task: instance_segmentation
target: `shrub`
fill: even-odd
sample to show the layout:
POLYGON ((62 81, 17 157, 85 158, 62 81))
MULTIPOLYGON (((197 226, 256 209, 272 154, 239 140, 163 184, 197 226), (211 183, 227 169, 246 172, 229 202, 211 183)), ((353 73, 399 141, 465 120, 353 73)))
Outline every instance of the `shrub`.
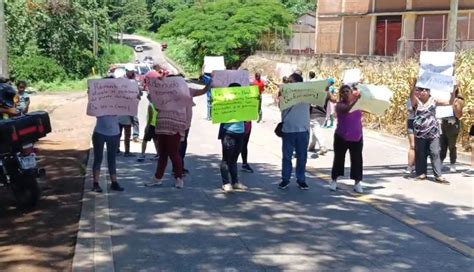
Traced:
POLYGON ((66 74, 64 69, 53 59, 44 56, 38 55, 33 55, 29 56, 19 57, 12 60, 12 69, 11 73, 13 77, 31 82, 36 82, 41 81, 48 82, 52 82, 56 80, 62 80, 66 78, 66 74))

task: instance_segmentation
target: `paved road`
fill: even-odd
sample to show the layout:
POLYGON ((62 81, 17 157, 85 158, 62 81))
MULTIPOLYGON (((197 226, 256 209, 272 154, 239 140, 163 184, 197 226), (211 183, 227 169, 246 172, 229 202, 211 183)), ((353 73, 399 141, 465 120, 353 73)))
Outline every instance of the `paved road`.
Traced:
MULTIPOLYGON (((206 110, 205 97, 196 98, 186 166, 192 172, 185 180, 185 189, 176 190, 168 168, 163 187, 147 188, 142 185, 151 178, 156 166, 154 162, 139 163, 133 158, 118 158, 118 175, 126 191, 121 193, 110 192, 105 198, 96 199, 95 222, 95 235, 100 239, 106 238, 99 251, 110 254, 109 265, 119 271, 473 271, 472 246, 474 248, 473 181, 458 174, 446 174, 453 185, 447 186, 427 181, 416 181, 402 176, 406 158, 405 143, 366 131, 364 142, 364 183, 367 193, 361 197, 354 196, 344 189, 335 193, 328 192, 326 185, 333 154, 311 159, 308 164, 310 190, 301 192, 293 182, 285 192, 277 189, 281 168, 280 139, 272 134, 279 117, 278 109, 270 105, 272 100, 266 96, 264 103, 264 123, 254 125, 249 148, 249 159, 256 172, 252 174, 241 173, 243 182, 250 187, 249 191, 225 195, 221 192, 219 168, 221 148, 217 136, 218 127, 205 120, 206 110)), ((325 129, 323 134, 328 146, 332 145, 332 130, 325 129)), ((138 153, 140 145, 133 142, 132 150, 138 153)), ((342 184, 351 185, 350 181, 343 179, 342 184)), ((153 149, 150 145, 147 151, 151 155, 153 149)))

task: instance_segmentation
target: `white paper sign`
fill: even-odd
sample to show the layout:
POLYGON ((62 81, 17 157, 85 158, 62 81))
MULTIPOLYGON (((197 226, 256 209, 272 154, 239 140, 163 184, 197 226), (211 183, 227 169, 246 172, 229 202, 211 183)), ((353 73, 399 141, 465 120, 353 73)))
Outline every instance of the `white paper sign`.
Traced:
POLYGON ((420 76, 419 77, 417 82, 416 87, 422 88, 433 89, 440 90, 438 91, 452 92, 453 89, 455 84, 455 77, 442 74, 438 74, 426 71, 420 76))
POLYGON ((436 118, 441 119, 441 118, 450 117, 454 116, 453 106, 437 106, 436 109, 436 118))
POLYGON ((226 68, 224 58, 223 56, 205 56, 204 59, 203 69, 203 73, 211 73, 216 70, 225 70, 226 68))
POLYGON ((137 114, 139 99, 138 100, 139 90, 138 85, 136 81, 123 78, 118 79, 100 79, 88 80, 88 98, 87 115, 92 116, 117 115, 127 115, 134 116, 137 114))
POLYGON ((361 94, 361 98, 354 106, 351 111, 358 110, 366 111, 367 112, 378 115, 383 115, 385 111, 389 108, 391 104, 390 101, 393 95, 393 91, 391 91, 388 87, 384 86, 369 85, 363 84, 358 84, 357 87, 361 94))
POLYGON ((350 70, 345 70, 343 78, 343 83, 346 84, 351 84, 360 82, 360 81, 362 78, 362 73, 360 69, 348 69, 350 70))
POLYGON ((452 76, 454 72, 455 52, 438 52, 422 51, 420 55, 420 68, 419 77, 425 72, 429 72, 451 76, 452 76))
POLYGON ((211 87, 216 88, 222 88, 227 87, 232 83, 237 83, 241 85, 242 86, 249 86, 250 84, 249 72, 246 70, 219 70, 217 71, 213 71, 213 73, 211 87))
POLYGON ((150 78, 148 85, 149 92, 151 100, 155 107, 160 111, 175 111, 179 109, 194 105, 188 86, 184 78, 180 77, 167 77, 163 79, 154 78, 150 78))

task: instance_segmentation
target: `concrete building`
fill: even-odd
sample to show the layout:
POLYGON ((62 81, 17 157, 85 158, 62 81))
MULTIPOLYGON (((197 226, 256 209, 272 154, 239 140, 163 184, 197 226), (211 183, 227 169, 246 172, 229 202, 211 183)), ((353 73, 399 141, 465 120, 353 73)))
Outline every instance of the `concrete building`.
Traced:
POLYGON ((292 33, 292 37, 289 42, 288 49, 293 52, 299 52, 303 51, 309 53, 314 53, 315 45, 315 12, 307 13, 298 18, 297 22, 291 26, 292 33))
MULTIPOLYGON (((342 54, 392 56, 409 57, 423 50, 435 51, 443 49, 447 45, 448 17, 450 6, 450 0, 319 0, 316 16, 315 52, 319 54, 342 54)), ((474 0, 459 0, 459 8, 457 38, 457 49, 474 48, 474 0)))

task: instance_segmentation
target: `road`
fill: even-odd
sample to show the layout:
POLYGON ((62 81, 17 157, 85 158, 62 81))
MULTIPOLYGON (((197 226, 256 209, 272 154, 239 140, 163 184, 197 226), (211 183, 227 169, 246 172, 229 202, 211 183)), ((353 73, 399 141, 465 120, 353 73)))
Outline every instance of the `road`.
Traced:
MULTIPOLYGON (((308 160, 309 191, 300 191, 294 182, 284 191, 277 189, 281 168, 280 139, 273 135, 273 130, 279 119, 279 110, 272 105, 271 97, 264 98, 264 123, 254 124, 249 148, 249 161, 256 171, 252 174, 241 173, 243 182, 249 187, 249 191, 224 195, 220 189, 220 143, 217 139, 218 127, 206 121, 206 98, 202 97, 195 99, 194 116, 190 137, 186 165, 192 172, 185 180, 185 189, 175 190, 168 168, 163 187, 150 189, 142 185, 152 177, 156 166, 154 162, 139 163, 133 158, 118 157, 118 175, 126 191, 121 193, 109 192, 103 195, 95 195, 88 191, 91 182, 86 183, 81 229, 76 250, 75 268, 86 270, 92 266, 98 269, 125 271, 395 271, 473 271, 474 225, 473 201, 474 187, 472 180, 458 174, 445 174, 452 184, 448 186, 428 181, 416 181, 402 175, 406 159, 406 145, 404 141, 368 131, 364 131, 364 185, 366 192, 363 196, 352 195, 350 180, 341 180, 342 189, 335 193, 328 192, 327 185, 333 153, 308 160)), ((328 146, 332 145, 333 130, 324 129, 322 135, 328 146)), ((139 152, 140 144, 132 144, 132 151, 139 152)), ((150 145, 147 151, 151 156, 153 149, 150 145)))

